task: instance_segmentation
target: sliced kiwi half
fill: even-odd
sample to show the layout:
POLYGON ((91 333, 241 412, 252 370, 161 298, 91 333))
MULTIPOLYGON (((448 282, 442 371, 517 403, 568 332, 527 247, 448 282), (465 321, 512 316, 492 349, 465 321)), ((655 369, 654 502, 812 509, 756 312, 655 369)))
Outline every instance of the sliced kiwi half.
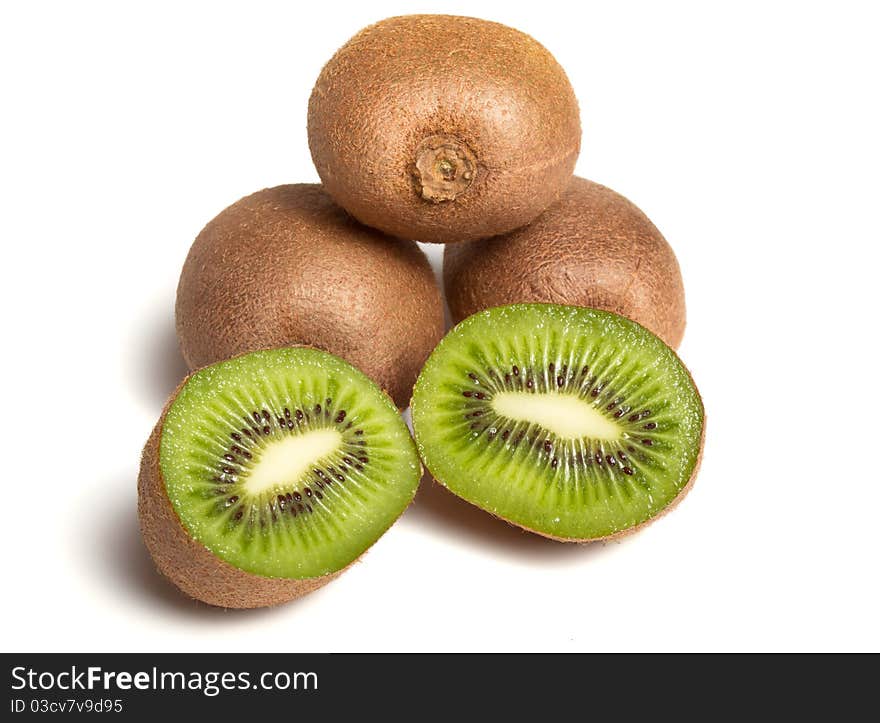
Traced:
POLYGON ((392 400, 361 372, 337 357, 315 349, 298 347, 255 352, 204 368, 189 376, 169 401, 144 454, 139 489, 141 527, 148 547, 162 572, 193 597, 225 607, 252 607, 285 601, 315 588, 355 560, 381 536, 413 499, 422 469, 411 438, 392 400))
POLYGON ((541 535, 567 541, 585 541, 610 537, 633 530, 658 516, 684 495, 695 476, 702 450, 704 414, 701 398, 686 368, 668 346, 645 328, 617 314, 588 308, 547 304, 517 304, 484 310, 463 320, 441 342, 429 358, 414 388, 412 417, 418 452, 435 479, 459 496, 494 515, 541 535))

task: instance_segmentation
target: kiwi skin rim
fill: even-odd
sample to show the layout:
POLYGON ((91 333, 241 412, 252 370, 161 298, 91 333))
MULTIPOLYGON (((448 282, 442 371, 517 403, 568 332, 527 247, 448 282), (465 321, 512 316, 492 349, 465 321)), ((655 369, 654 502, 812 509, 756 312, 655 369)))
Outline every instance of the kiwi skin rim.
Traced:
MULTIPOLYGON (((682 362, 675 349, 670 348, 673 354, 685 370, 697 395, 702 411, 702 422, 699 449, 690 477, 687 483, 667 505, 655 515, 634 526, 620 530, 609 535, 587 538, 576 538, 562 537, 531 528, 491 512, 467 499, 453 490, 442 480, 438 478, 422 458, 423 467, 427 467, 432 479, 443 487, 447 491, 471 505, 485 512, 492 517, 529 532, 557 542, 570 543, 579 543, 606 542, 616 540, 636 533, 672 511, 684 498, 692 488, 698 474, 701 465, 704 449, 706 422, 706 414, 700 393, 687 366, 682 362)), ((414 425, 413 430, 417 449, 420 449, 418 442, 418 433, 414 425)), ((645 329, 639 322, 632 322, 645 329)), ((535 303, 529 305, 551 305, 535 303)), ((656 335, 646 329, 649 334, 656 335)))
POLYGON ((339 571, 313 578, 276 578, 258 575, 240 569, 223 560, 190 536, 169 499, 159 461, 159 454, 163 427, 169 409, 185 385, 202 368, 189 373, 171 394, 142 452, 138 484, 138 517, 142 538, 159 572, 190 597, 216 607, 246 609, 272 606, 295 600, 326 585, 359 561, 364 553, 339 571))

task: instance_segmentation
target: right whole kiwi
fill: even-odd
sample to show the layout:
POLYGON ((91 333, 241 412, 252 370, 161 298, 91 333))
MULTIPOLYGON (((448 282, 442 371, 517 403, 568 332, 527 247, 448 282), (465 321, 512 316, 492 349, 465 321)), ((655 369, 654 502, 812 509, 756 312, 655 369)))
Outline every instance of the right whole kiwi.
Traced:
POLYGON ((341 357, 375 380, 402 409, 408 404, 412 386, 427 356, 444 333, 444 313, 440 291, 425 255, 414 242, 396 239, 359 224, 335 204, 318 184, 294 184, 265 189, 239 200, 208 223, 193 243, 182 270, 177 291, 176 324, 181 353, 192 370, 251 351, 291 345, 310 345, 341 357))
POLYGON ((526 227, 498 237, 448 246, 444 250, 443 273, 448 305, 455 323, 477 312, 490 307, 527 302, 541 302, 597 308, 623 315, 646 327, 675 349, 682 341, 686 319, 684 288, 678 261, 670 245, 644 213, 626 198, 605 186, 575 176, 560 201, 526 227))
POLYGON ((566 74, 547 49, 526 34, 501 24, 474 18, 440 15, 412 15, 386 19, 362 30, 337 51, 323 69, 312 92, 308 113, 309 148, 327 193, 361 222, 402 238, 444 243, 484 238, 513 230, 531 221, 561 195, 571 177, 580 148, 581 131, 578 104, 566 74))

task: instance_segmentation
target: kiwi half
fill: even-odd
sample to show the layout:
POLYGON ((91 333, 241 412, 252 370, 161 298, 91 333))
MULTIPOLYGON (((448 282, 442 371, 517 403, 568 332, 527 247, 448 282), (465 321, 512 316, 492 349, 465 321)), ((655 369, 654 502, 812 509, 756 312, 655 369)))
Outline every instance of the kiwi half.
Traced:
POLYGON ((456 322, 482 309, 519 302, 542 302, 577 305, 603 309, 627 316, 654 332, 675 349, 683 337, 686 316, 684 290, 679 264, 671 247, 647 216, 626 198, 602 185, 575 176, 561 199, 529 226, 495 238, 447 246, 444 251, 444 283, 452 317, 456 322))
POLYGON ((411 15, 386 19, 362 30, 337 51, 321 72, 310 98, 308 114, 309 143, 314 163, 328 193, 361 222, 402 238, 445 243, 493 236, 527 224, 561 195, 570 179, 579 153, 581 132, 578 104, 566 74, 550 53, 532 37, 504 25, 474 18, 443 15, 411 15))
POLYGON ((407 405, 416 376, 445 329, 441 293, 425 255, 414 242, 395 239, 360 225, 335 204, 318 184, 297 184, 265 189, 236 202, 208 223, 193 243, 182 270, 177 291, 176 324, 181 351, 191 369, 259 349, 299 344, 317 347, 337 355, 358 367, 390 394, 401 408, 407 405))
POLYGON ((417 487, 422 469, 413 442, 392 400, 359 371, 335 356, 310 348, 296 347, 251 353, 204 368, 189 376, 171 397, 145 448, 139 480, 139 517, 144 540, 160 571, 190 596, 214 605, 239 608, 259 607, 289 601, 326 583, 368 549, 407 507, 417 487))
POLYGON ((499 517, 542 535, 565 541, 585 541, 616 536, 652 520, 684 495, 695 476, 702 449, 704 414, 700 395, 677 355, 655 335, 629 319, 602 310, 550 304, 518 304, 482 311, 461 322, 438 344, 417 381, 412 402, 412 418, 419 454, 432 475, 455 494, 499 517))

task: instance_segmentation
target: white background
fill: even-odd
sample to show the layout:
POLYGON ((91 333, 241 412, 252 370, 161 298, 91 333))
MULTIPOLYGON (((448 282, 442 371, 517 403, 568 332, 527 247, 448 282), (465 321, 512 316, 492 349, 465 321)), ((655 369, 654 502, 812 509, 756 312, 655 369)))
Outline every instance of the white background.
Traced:
MULTIPOLYGON (((877 343, 880 176, 877 23, 870 3, 736 3, 564 2, 337 2, 319 3, 4 3, 0 12, 0 209, 2 236, 2 522, 3 541, 2 648, 10 651, 669 650, 878 650, 878 521, 880 506, 877 343), (140 541, 136 518, 136 477, 140 450, 167 396, 185 371, 173 334, 173 304, 178 273, 192 239, 211 217, 244 194, 275 184, 317 180, 307 149, 305 120, 308 95, 323 62, 360 27, 386 16, 418 11, 477 15, 516 26, 544 42, 566 69, 581 102, 584 142, 577 172, 628 195, 653 219, 678 253, 687 289, 689 324, 681 353, 701 389, 709 417, 703 470, 693 492, 677 510, 637 536, 609 545, 568 546, 523 534, 428 486, 401 520, 352 571, 308 598, 273 610, 225 612, 188 601, 155 573, 140 541)), ((443 249, 426 249, 436 263, 443 249)))

